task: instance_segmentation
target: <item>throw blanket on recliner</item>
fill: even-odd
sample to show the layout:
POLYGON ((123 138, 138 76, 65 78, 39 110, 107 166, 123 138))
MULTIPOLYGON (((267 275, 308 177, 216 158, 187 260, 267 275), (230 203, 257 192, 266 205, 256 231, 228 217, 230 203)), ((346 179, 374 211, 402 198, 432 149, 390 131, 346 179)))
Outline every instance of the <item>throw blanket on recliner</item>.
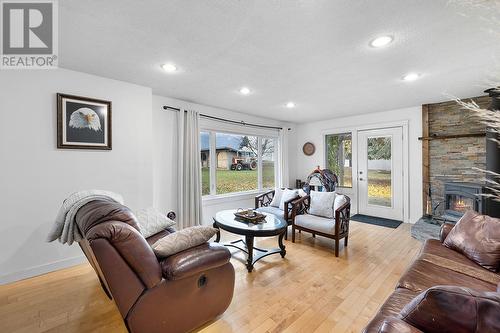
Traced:
POLYGON ((68 198, 64 200, 56 218, 55 223, 48 236, 47 241, 50 242, 55 241, 57 238, 61 243, 71 245, 74 241, 78 242, 82 240, 83 238, 77 226, 76 227, 75 217, 79 209, 86 204, 95 200, 108 200, 117 202, 123 205, 123 200, 122 196, 113 192, 100 190, 87 190, 73 193, 68 198))

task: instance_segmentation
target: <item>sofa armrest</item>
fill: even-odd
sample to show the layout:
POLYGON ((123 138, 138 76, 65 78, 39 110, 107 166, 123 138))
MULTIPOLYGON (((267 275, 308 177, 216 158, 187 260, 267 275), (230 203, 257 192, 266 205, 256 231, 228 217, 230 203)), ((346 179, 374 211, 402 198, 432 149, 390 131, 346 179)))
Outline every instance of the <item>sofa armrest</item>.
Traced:
POLYGON ((310 197, 311 196, 307 195, 297 199, 295 199, 292 204, 291 217, 292 224, 294 223, 295 217, 295 216, 306 213, 308 211, 310 204, 310 197))
POLYGON ((495 292, 480 292, 467 288, 455 286, 436 286, 426 290, 417 296, 400 311, 400 319, 414 326, 427 333, 452 332, 500 332, 500 295, 495 292))
POLYGON ((424 333, 424 332, 400 319, 393 317, 387 317, 389 318, 385 319, 380 328, 379 333, 424 333))
POLYGON ((351 204, 349 196, 345 196, 347 201, 334 212, 335 222, 335 234, 341 237, 346 236, 348 235, 349 227, 350 216, 350 212, 351 204))
POLYGON ((441 244, 442 243, 443 243, 450 231, 453 229, 454 225, 455 224, 449 223, 444 223, 441 227, 439 236, 441 244))
POLYGON ((264 193, 255 196, 255 209, 265 206, 269 206, 274 196, 275 192, 275 190, 271 190, 264 193))
POLYGON ((292 211, 294 206, 294 202, 300 197, 298 196, 296 196, 296 197, 284 202, 284 219, 288 222, 290 219, 291 221, 292 211))
POLYGON ((206 243, 196 247, 183 251, 163 259, 160 263, 162 270, 162 274, 165 279, 172 280, 179 280, 223 265, 229 262, 231 255, 229 250, 223 245, 216 243, 206 243))

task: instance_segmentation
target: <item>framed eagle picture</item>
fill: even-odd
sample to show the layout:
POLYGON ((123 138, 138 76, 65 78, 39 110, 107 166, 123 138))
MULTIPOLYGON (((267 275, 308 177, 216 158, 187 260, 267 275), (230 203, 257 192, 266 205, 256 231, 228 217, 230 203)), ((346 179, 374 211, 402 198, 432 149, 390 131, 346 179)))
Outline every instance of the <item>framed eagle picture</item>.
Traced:
POLYGON ((61 149, 85 149, 108 150, 112 150, 112 103, 108 101, 78 96, 57 93, 57 147, 61 149))

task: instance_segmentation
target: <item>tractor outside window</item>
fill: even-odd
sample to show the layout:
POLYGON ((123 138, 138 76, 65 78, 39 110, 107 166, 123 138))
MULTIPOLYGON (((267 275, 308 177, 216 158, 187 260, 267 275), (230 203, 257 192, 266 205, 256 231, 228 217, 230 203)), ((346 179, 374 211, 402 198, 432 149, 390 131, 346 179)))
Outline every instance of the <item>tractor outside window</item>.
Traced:
POLYGON ((200 136, 202 179, 202 195, 221 195, 225 194, 274 188, 275 184, 276 170, 275 166, 277 139, 249 135, 203 131, 200 136))

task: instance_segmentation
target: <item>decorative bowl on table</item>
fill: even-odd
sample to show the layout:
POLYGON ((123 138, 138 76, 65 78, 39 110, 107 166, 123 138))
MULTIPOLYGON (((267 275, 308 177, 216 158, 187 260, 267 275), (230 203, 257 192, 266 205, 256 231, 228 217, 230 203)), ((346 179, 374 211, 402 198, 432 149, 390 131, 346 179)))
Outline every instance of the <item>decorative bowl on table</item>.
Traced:
POLYGON ((264 223, 265 221, 266 215, 263 214, 255 211, 251 209, 243 209, 239 208, 234 214, 237 218, 244 220, 246 222, 254 223, 255 224, 260 223, 264 223))

